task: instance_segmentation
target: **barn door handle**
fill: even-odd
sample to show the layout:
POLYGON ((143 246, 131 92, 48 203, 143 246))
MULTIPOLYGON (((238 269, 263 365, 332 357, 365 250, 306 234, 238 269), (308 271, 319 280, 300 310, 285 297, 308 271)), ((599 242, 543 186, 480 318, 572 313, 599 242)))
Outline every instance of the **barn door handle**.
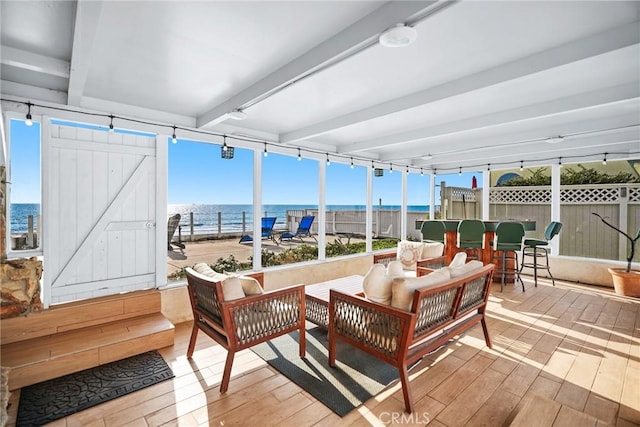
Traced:
POLYGON ((151 222, 147 222, 146 225, 146 227, 150 229, 151 228, 155 228, 156 224, 151 222))

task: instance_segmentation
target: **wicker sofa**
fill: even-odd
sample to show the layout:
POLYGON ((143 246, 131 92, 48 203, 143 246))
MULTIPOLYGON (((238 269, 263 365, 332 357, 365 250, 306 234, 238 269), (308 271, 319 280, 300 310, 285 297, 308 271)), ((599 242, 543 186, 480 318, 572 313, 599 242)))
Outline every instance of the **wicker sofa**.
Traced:
MULTIPOLYGON (((408 367, 455 336, 480 323, 483 329, 486 345, 492 347, 485 319, 485 311, 494 269, 494 264, 483 266, 477 260, 480 266, 473 271, 437 284, 430 284, 416 288, 413 292, 410 311, 376 302, 359 295, 350 295, 334 290, 330 291, 329 342, 329 365, 336 367, 336 345, 338 341, 352 345, 398 368, 402 385, 405 409, 410 414, 413 410, 413 404, 408 376, 408 367)), ((424 277, 395 279, 392 280, 412 280, 415 287, 423 279, 428 283, 429 274, 424 277)), ((418 274, 426 274, 432 270, 419 269, 418 274)))

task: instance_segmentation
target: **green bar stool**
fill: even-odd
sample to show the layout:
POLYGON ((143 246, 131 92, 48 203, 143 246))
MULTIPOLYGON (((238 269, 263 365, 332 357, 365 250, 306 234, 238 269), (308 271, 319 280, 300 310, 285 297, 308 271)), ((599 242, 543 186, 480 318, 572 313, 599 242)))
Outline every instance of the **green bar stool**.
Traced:
POLYGON ((443 221, 433 220, 423 222, 421 227, 422 239, 424 241, 435 242, 439 242, 445 244, 445 237, 446 229, 445 225, 443 221))
POLYGON ((536 239, 524 239, 523 246, 522 263, 520 269, 520 274, 525 267, 534 269, 534 283, 537 288, 537 273, 538 269, 546 269, 550 277, 551 277, 553 286, 555 286, 555 282, 549 268, 548 256, 549 244, 553 237, 559 233, 562 227, 562 222, 551 221, 545 229, 545 236, 544 240, 536 239), (537 258, 544 256, 545 263, 543 265, 537 258), (527 257, 532 258, 532 262, 525 262, 527 257))
POLYGON ((465 219, 459 222, 457 232, 457 247, 466 251, 470 249, 473 250, 474 254, 469 256, 470 259, 476 259, 481 260, 481 252, 484 247, 484 242, 485 226, 482 220, 469 219, 465 219))
POLYGON ((503 290, 505 279, 514 276, 514 282, 516 279, 521 282, 523 293, 525 290, 524 284, 519 273, 518 253, 522 248, 522 241, 525 235, 524 225, 518 222, 500 222, 496 227, 495 232, 495 236, 493 243, 492 262, 499 257, 496 255, 501 251, 501 262, 500 269, 495 272, 501 275, 501 293, 503 290))

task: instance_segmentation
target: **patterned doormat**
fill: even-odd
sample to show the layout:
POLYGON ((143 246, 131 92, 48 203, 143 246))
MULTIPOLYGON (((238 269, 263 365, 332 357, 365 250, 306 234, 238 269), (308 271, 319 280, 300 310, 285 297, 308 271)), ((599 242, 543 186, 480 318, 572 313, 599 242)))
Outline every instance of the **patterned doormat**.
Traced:
POLYGON ((173 373, 161 355, 156 350, 75 373, 22 388, 21 391, 16 426, 39 426, 124 395, 161 382, 174 377, 173 373))

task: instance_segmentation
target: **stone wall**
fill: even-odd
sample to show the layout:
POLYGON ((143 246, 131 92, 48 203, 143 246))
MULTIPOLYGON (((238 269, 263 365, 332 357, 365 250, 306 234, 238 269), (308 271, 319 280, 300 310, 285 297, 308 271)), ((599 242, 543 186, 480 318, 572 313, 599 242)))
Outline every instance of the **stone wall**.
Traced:
POLYGON ((7 234, 6 221, 6 170, 5 166, 0 166, 0 319, 26 314, 32 311, 42 310, 42 304, 40 298, 40 281, 42 274, 42 262, 36 258, 7 260, 6 239, 7 234))

